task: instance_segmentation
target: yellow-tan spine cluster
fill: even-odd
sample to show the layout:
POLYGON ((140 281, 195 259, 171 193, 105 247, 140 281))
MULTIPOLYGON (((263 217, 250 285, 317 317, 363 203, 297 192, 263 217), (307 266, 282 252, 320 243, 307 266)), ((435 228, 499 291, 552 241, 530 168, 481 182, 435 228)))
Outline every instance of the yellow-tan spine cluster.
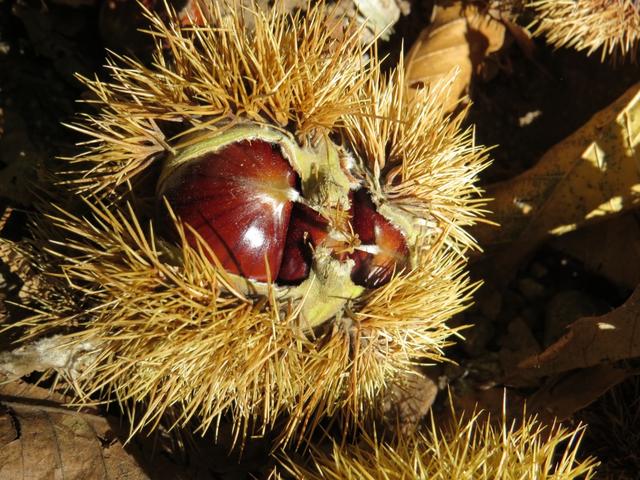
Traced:
POLYGON ((551 44, 557 47, 571 47, 589 54, 599 51, 603 60, 609 57, 637 59, 638 49, 640 42, 640 3, 636 0, 574 0, 570 1, 538 0, 530 3, 537 16, 535 34, 543 34, 551 44))
POLYGON ((325 26, 326 7, 311 7, 303 13, 222 10, 215 2, 203 1, 200 23, 184 26, 171 11, 164 20, 149 12, 155 44, 154 66, 149 67, 128 58, 116 58, 109 65, 109 81, 83 79, 95 98, 89 101, 98 113, 87 114, 71 127, 88 136, 83 153, 69 160, 72 174, 63 181, 84 206, 84 214, 57 209, 37 220, 43 234, 39 241, 49 260, 44 268, 58 283, 66 298, 21 323, 28 328, 27 337, 63 332, 70 342, 96 345, 90 366, 71 381, 82 402, 117 400, 128 412, 136 430, 157 424, 169 409, 178 413, 177 425, 197 419, 203 431, 229 414, 239 436, 267 431, 280 418, 288 419, 282 440, 298 439, 323 416, 341 412, 352 421, 369 412, 383 388, 421 362, 442 359, 442 349, 456 332, 445 321, 469 304, 473 287, 464 273, 465 254, 474 242, 463 230, 483 212, 474 180, 486 163, 486 151, 475 145, 472 130, 461 131, 461 117, 447 118, 441 111, 438 88, 407 96, 402 66, 385 75, 374 50, 362 46, 357 27, 336 32, 325 26), (310 281, 295 288, 244 279, 225 270, 207 242, 173 216, 178 242, 164 238, 157 216, 156 184, 167 162, 203 145, 217 152, 237 132, 276 143, 302 177, 302 189, 312 206, 338 224, 339 212, 348 208, 349 189, 366 188, 378 213, 403 233, 410 248, 409 262, 378 289, 355 288, 333 257, 315 249, 310 281), (321 161, 336 155, 343 172, 352 182, 346 186, 323 180, 321 161), (193 232, 195 243, 186 240, 193 232))

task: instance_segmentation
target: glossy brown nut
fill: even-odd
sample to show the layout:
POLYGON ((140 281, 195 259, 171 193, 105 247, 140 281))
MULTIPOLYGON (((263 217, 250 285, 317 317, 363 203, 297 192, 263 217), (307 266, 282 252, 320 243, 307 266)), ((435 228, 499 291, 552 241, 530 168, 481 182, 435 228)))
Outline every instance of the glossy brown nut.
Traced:
POLYGON ((283 259, 277 279, 278 283, 289 284, 296 284, 301 282, 309 276, 313 252, 313 248, 319 245, 327 236, 328 221, 322 217, 319 213, 304 205, 297 203, 293 207, 288 230, 283 259))
MULTIPOLYGON (((254 280, 263 281, 274 278, 280 270, 293 201, 298 195, 296 189, 297 175, 289 163, 282 155, 278 147, 262 140, 234 142, 213 153, 207 154, 180 167, 168 178, 164 194, 176 215, 185 223, 191 226, 208 244, 226 270, 254 280)), ((186 228, 187 239, 191 246, 197 245, 194 235, 186 228)))
POLYGON ((376 288, 388 283, 394 272, 403 269, 407 264, 409 251, 404 234, 383 216, 377 212, 374 204, 368 192, 364 188, 353 193, 351 209, 352 216, 351 223, 354 232, 358 234, 363 250, 357 250, 348 256, 356 262, 351 276, 354 283, 369 288, 376 288))

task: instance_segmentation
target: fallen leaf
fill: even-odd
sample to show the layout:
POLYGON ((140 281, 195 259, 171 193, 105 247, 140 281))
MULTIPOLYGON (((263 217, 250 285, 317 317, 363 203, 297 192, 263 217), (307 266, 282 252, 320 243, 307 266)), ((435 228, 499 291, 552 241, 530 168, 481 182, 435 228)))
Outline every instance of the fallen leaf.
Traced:
POLYGON ((383 403, 383 410, 387 419, 389 424, 394 428, 399 427, 403 433, 410 433, 416 428, 422 419, 429 411, 434 402, 438 392, 438 385, 429 377, 415 371, 415 375, 407 375, 392 386, 387 393, 383 403))
POLYGON ((634 210, 617 217, 611 218, 597 224, 584 227, 579 230, 552 240, 550 246, 582 262, 589 271, 605 277, 611 282, 619 286, 631 289, 640 284, 640 219, 640 212, 634 210))
POLYGON ((595 401, 616 385, 628 378, 632 374, 628 370, 608 365, 602 365, 591 368, 581 369, 558 377, 550 378, 543 387, 527 399, 528 409, 539 414, 543 420, 550 422, 557 420, 561 421, 567 419, 576 412, 585 408, 595 401))
MULTIPOLYGON (((44 404, 50 404, 55 403, 61 405, 72 401, 72 398, 61 393, 40 387, 36 385, 28 383, 20 379, 11 380, 4 373, 0 372, 0 398, 4 401, 20 401, 24 402, 29 401, 33 403, 38 400, 44 404)), ((96 411, 88 409, 87 413, 96 413, 96 411)))
POLYGON ((494 387, 487 389, 475 389, 462 392, 456 392, 451 398, 452 409, 446 409, 442 419, 437 419, 438 423, 445 424, 450 421, 451 412, 477 412, 479 420, 489 418, 495 422, 499 422, 503 418, 509 421, 522 418, 522 415, 525 410, 525 398, 514 391, 510 391, 503 387, 494 387))
POLYGON ((544 323, 543 346, 548 347, 560 338, 566 331, 568 326, 577 320, 584 317, 601 315, 607 313, 611 310, 610 306, 605 302, 595 298, 583 291, 575 289, 564 289, 556 293, 546 302, 544 318, 544 323))
POLYGON ((620 307, 605 315, 594 317, 585 317, 571 324, 568 328, 568 332, 561 338, 541 353, 528 358, 519 363, 519 368, 526 369, 534 369, 537 374, 541 376, 560 373, 579 368, 585 368, 616 361, 640 356, 640 287, 637 287, 629 299, 620 307))
POLYGON ((550 235, 558 235, 572 231, 584 224, 603 220, 609 216, 635 207, 640 199, 640 82, 629 89, 611 105, 596 114, 587 124, 545 153, 535 166, 517 177, 488 187, 487 196, 495 200, 487 207, 494 213, 491 219, 501 224, 499 228, 480 223, 471 233, 485 250, 508 245, 508 249, 500 254, 500 260, 496 260, 494 271, 504 274, 512 273, 520 260, 550 235))
POLYGON ((444 102, 446 111, 453 111, 467 91, 473 75, 488 55, 499 50, 504 42, 506 29, 505 25, 488 14, 481 13, 475 7, 465 6, 460 2, 455 2, 449 7, 435 6, 431 24, 423 30, 407 55, 405 63, 407 85, 411 88, 423 88, 449 78, 455 75, 450 91, 444 102))
POLYGON ((116 479, 141 480, 150 478, 133 457, 124 448, 107 419, 96 414, 71 410, 44 398, 46 390, 36 387, 24 387, 23 391, 30 389, 31 393, 28 397, 22 398, 6 395, 7 388, 4 384, 0 390, 0 464, 0 479, 28 478, 34 480, 64 479, 69 480, 103 480, 116 479), (43 400, 40 404, 33 400, 43 400))

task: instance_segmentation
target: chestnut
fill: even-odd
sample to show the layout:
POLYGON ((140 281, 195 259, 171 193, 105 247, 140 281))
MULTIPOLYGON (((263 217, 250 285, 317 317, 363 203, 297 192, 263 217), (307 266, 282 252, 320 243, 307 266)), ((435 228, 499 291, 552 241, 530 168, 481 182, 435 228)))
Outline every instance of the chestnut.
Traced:
POLYGON ((352 215, 351 223, 353 230, 359 237, 360 245, 349 257, 356 261, 351 276, 354 283, 369 288, 376 288, 388 283, 395 271, 400 270, 407 265, 409 250, 406 240, 402 232, 377 211, 369 193, 364 189, 360 189, 353 194, 351 211, 352 215))
MULTIPOLYGON (((403 232, 378 211, 367 189, 360 187, 354 192, 348 183, 352 173, 335 150, 326 149, 329 154, 311 154, 284 134, 248 125, 229 130, 224 136, 208 138, 168 159, 158 181, 158 200, 165 198, 178 219, 188 227, 185 231, 187 243, 197 247, 196 233, 204 240, 224 269, 246 279, 296 288, 312 276, 337 276, 331 293, 319 291, 318 295, 341 295, 341 288, 378 288, 389 281, 394 271, 404 268, 408 264, 409 249, 403 232), (331 222, 312 206, 343 213, 331 222), (318 253, 328 259, 318 264, 318 253), (332 191, 327 186, 341 185, 332 191), (341 283, 350 278, 350 286, 341 283)), ((164 221, 168 220, 168 211, 163 207, 164 221)))
MULTIPOLYGON (((300 196, 295 187, 298 180, 297 174, 279 150, 278 146, 262 140, 255 139, 235 142, 227 145, 212 153, 206 153, 179 166, 165 181, 162 193, 179 219, 198 233, 209 245, 224 268, 228 271, 250 279, 265 281, 275 278, 280 269, 293 202, 300 196)), ((193 247, 197 244, 192 229, 186 228, 186 238, 193 247)))
POLYGON ((314 210, 297 202, 293 207, 284 252, 284 256, 277 279, 279 283, 288 284, 296 284, 301 282, 309 276, 312 261, 313 249, 323 242, 327 238, 329 222, 314 210))

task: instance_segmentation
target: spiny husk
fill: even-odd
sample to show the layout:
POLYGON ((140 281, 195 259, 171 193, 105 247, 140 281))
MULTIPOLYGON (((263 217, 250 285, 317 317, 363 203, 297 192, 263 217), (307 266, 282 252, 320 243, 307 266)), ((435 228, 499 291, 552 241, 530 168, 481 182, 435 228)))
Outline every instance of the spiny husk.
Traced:
POLYGON ((459 133, 459 118, 452 122, 439 114, 437 91, 421 91, 408 100, 402 81, 402 68, 384 78, 375 52, 361 46, 356 29, 337 40, 327 31, 323 6, 310 8, 304 16, 252 11, 253 30, 245 29, 240 13, 223 14, 214 2, 206 2, 211 24, 183 28, 172 13, 166 22, 151 16, 157 51, 153 70, 125 57, 110 65, 111 82, 84 80, 96 95, 97 114, 88 115, 72 127, 90 136, 86 152, 71 160, 79 174, 68 180, 78 197, 85 200, 88 215, 80 216, 60 210, 39 220, 40 236, 50 260, 44 267, 77 299, 75 307, 48 308, 21 323, 28 328, 27 338, 65 330, 71 342, 93 341, 100 346, 92 366, 71 381, 82 402, 117 400, 130 415, 134 431, 157 424, 168 409, 178 409, 176 424, 184 425, 195 417, 204 431, 229 413, 239 438, 268 430, 282 417, 288 418, 281 439, 298 439, 317 424, 319 417, 342 411, 349 422, 356 421, 373 407, 380 391, 418 362, 440 360, 449 337, 457 332, 444 322, 467 305, 474 287, 463 272, 465 250, 474 243, 462 230, 480 211, 471 182, 486 162, 484 150, 474 144, 472 132, 459 133), (155 235, 147 198, 141 198, 145 178, 157 173, 164 157, 212 133, 247 123, 290 130, 303 146, 331 136, 353 152, 356 161, 369 170, 363 183, 374 194, 379 210, 411 233, 412 261, 410 269, 397 273, 386 286, 345 302, 344 310, 313 331, 301 327, 299 319, 302 301, 281 295, 281 286, 267 284, 267 295, 239 292, 203 241, 195 249, 187 244, 183 231, 176 251, 155 235))
POLYGON ((440 429, 433 423, 423 431, 409 436, 401 436, 389 441, 379 439, 375 436, 366 434, 357 445, 334 444, 330 451, 315 447, 311 449, 312 466, 302 466, 289 459, 285 459, 284 468, 290 475, 308 480, 349 480, 353 479, 384 480, 426 479, 435 480, 518 480, 522 479, 557 480, 587 479, 594 478, 597 462, 592 458, 578 459, 577 452, 584 433, 584 428, 568 429, 559 425, 544 427, 534 418, 530 417, 518 423, 509 423, 503 419, 498 426, 487 418, 475 415, 470 418, 458 417, 447 429, 440 429))
POLYGON ((585 50, 589 56, 597 50, 601 50, 601 59, 624 57, 636 60, 640 38, 640 3, 636 0, 541 0, 531 2, 529 6, 533 8, 537 14, 535 35, 544 34, 549 42, 556 47, 570 47, 580 51, 585 50))
POLYGON ((486 151, 475 147, 473 126, 461 132, 461 125, 466 115, 464 111, 453 117, 447 117, 443 101, 451 84, 451 79, 436 83, 432 89, 408 93, 406 86, 404 65, 402 61, 390 75, 380 73, 380 65, 372 66, 368 78, 360 92, 363 97, 363 108, 358 114, 345 116, 344 134, 360 158, 366 159, 367 167, 371 173, 370 186, 372 191, 395 207, 427 222, 431 232, 447 230, 444 240, 449 247, 461 252, 475 243, 464 229, 475 222, 483 213, 484 200, 479 199, 480 193, 474 182, 480 171, 488 165, 486 151), (374 98, 375 102, 366 102, 365 98, 374 98))
POLYGON ((89 402, 94 393, 113 397, 129 411, 136 429, 157 423, 168 408, 180 404, 179 424, 185 424, 196 414, 205 430, 227 411, 231 411, 240 434, 250 425, 267 428, 283 413, 291 417, 284 438, 295 434, 318 413, 331 414, 344 407, 353 419, 370 409, 386 380, 411 369, 416 360, 441 360, 442 348, 453 331, 444 322, 468 303, 471 287, 461 272, 463 264, 457 255, 442 248, 434 248, 418 269, 394 278, 389 284, 359 299, 347 321, 337 322, 314 335, 299 328, 295 305, 281 305, 273 293, 265 298, 252 298, 234 290, 226 272, 209 260, 206 243, 195 251, 184 241, 178 267, 159 249, 151 229, 142 227, 132 211, 125 213, 94 205, 92 219, 82 219, 66 214, 50 219, 65 234, 64 253, 59 255, 60 275, 92 304, 90 309, 59 315, 44 313, 24 321, 33 336, 81 324, 81 329, 68 335, 71 342, 90 341, 102 345, 93 365, 73 383, 82 401, 89 402))
POLYGON ((100 108, 100 115, 90 114, 71 127, 93 138, 86 143, 87 151, 72 159, 72 163, 81 163, 82 177, 72 180, 78 192, 93 194, 111 193, 116 187, 132 181, 162 155, 180 149, 192 142, 199 132, 216 132, 244 119, 290 129, 302 140, 320 130, 329 131, 341 116, 358 110, 358 91, 367 75, 367 69, 363 56, 367 48, 360 46, 359 30, 352 28, 338 42, 324 21, 324 8, 311 8, 304 14, 284 15, 276 9, 269 11, 222 10, 219 4, 202 1, 211 17, 211 23, 201 27, 182 27, 175 13, 170 13, 167 22, 149 12, 155 44, 154 66, 149 68, 130 58, 116 57, 107 65, 111 73, 111 82, 81 78, 98 99, 88 101, 100 108), (160 123, 179 126, 179 133, 171 137, 161 128, 160 123), (245 15, 251 15, 252 29, 245 25, 245 15))

